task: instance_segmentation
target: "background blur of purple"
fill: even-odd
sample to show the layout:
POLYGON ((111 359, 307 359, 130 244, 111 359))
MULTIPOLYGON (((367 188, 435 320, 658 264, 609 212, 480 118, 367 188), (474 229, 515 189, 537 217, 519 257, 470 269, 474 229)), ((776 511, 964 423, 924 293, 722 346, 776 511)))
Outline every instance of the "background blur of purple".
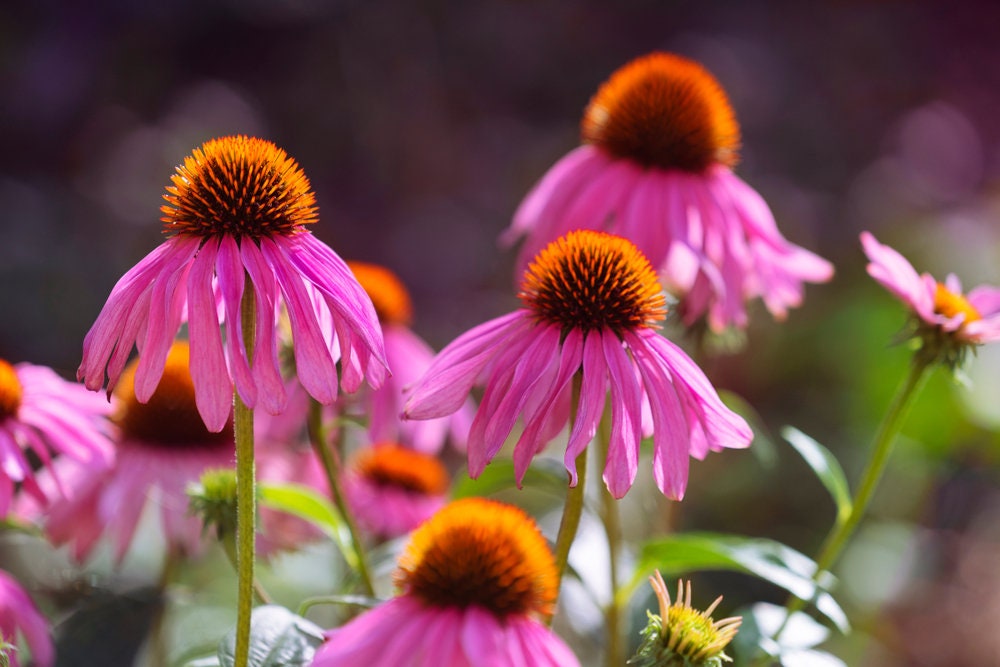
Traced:
MULTIPOLYGON (((742 126, 743 146, 737 172, 768 199, 786 236, 835 262, 839 274, 830 285, 808 287, 806 305, 781 325, 756 308, 746 352, 717 361, 713 378, 744 395, 773 429, 787 423, 856 448, 870 437, 870 424, 855 424, 857 434, 838 432, 846 421, 879 417, 889 394, 858 396, 865 359, 883 353, 904 315, 867 278, 857 236, 865 228, 904 251, 921 270, 960 273, 969 283, 1000 282, 1000 3, 871 2, 623 2, 563 0, 458 2, 219 0, 6 3, 0 6, 0 357, 49 365, 70 377, 79 362, 82 340, 117 279, 161 240, 159 205, 173 168, 203 140, 241 132, 271 139, 299 161, 317 191, 321 220, 313 231, 345 258, 381 262, 396 271, 413 291, 417 330, 439 348, 462 330, 513 307, 512 251, 496 244, 520 199, 553 162, 577 144, 579 115, 599 83, 628 59, 659 48, 701 60, 727 88, 742 126), (868 311, 851 309, 857 292, 881 305, 891 323, 871 340, 861 338, 868 311)), ((830 509, 811 481, 768 489, 747 485, 732 493, 755 493, 753 504, 737 496, 741 533, 774 535, 811 554, 830 509)), ((962 482, 958 500, 978 509, 996 502, 995 428, 962 433, 977 443, 975 465, 942 463, 947 470, 976 475, 974 491, 962 482)), ((903 606, 890 634, 901 664, 966 664, 960 656, 936 663, 918 644, 926 634, 903 606)), ((951 504, 931 501, 911 519, 935 531, 951 504)), ((690 516, 710 523, 726 509, 695 506, 690 516)), ((952 480, 937 477, 927 494, 948 492, 952 480)), ((890 394, 899 374, 883 379, 890 394)))

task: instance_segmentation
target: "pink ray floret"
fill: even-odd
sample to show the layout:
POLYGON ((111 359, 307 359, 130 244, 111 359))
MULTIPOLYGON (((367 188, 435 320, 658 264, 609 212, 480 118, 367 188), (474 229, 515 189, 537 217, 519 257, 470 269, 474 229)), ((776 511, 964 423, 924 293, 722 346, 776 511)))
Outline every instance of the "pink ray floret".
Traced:
POLYGON ((786 317, 788 309, 802 305, 805 283, 827 282, 834 274, 830 262, 784 239, 765 200, 725 165, 716 164, 699 173, 645 165, 611 155, 596 145, 583 145, 561 158, 523 200, 502 240, 509 243, 524 236, 516 265, 518 276, 542 247, 573 229, 603 230, 632 240, 658 270, 666 288, 680 297, 684 320, 688 325, 705 315, 713 330, 747 326, 746 302, 758 297, 778 320, 786 317))
MULTIPOLYGON (((15 645, 19 635, 23 638, 31 657, 31 664, 37 667, 51 667, 55 660, 55 649, 50 635, 49 624, 28 594, 18 582, 4 571, 0 571, 0 640, 15 645)), ((13 650, 6 654, 10 667, 18 667, 23 664, 30 664, 19 660, 19 651, 13 650)))
POLYGON ((15 391, 20 397, 0 411, 0 517, 6 516, 10 508, 16 483, 37 502, 43 504, 62 493, 63 488, 59 481, 49 489, 44 489, 36 482, 35 469, 26 455, 29 450, 36 455, 45 468, 53 467, 55 454, 99 468, 108 466, 113 458, 113 447, 109 438, 110 425, 107 419, 112 406, 102 398, 91 393, 81 384, 64 380, 50 368, 22 362, 12 366, 0 359, 0 373, 15 387, 0 387, 0 392, 15 391))
POLYGON ((315 654, 313 667, 355 667, 359 665, 392 665, 400 667, 572 667, 580 665, 570 648, 556 635, 534 618, 517 615, 499 618, 487 610, 474 606, 462 608, 430 606, 411 596, 401 595, 358 617, 346 625, 328 632, 326 641, 315 654))
POLYGON ((136 395, 141 402, 149 399, 158 384, 167 352, 185 318, 191 347, 191 368, 199 411, 210 430, 220 431, 229 418, 234 387, 249 408, 259 406, 274 414, 284 409, 286 397, 279 366, 275 324, 281 307, 287 308, 293 334, 297 376, 310 395, 326 404, 337 398, 337 364, 339 360, 344 390, 355 391, 365 379, 373 386, 379 386, 387 373, 381 332, 371 303, 340 257, 306 230, 289 235, 237 242, 231 235, 204 239, 182 233, 170 238, 130 270, 118 282, 84 342, 84 353, 78 376, 92 391, 103 387, 106 373, 109 393, 114 388, 135 344, 141 357, 136 379, 136 395), (241 331, 245 284, 252 288, 256 302, 256 335, 251 356, 247 353, 241 331))
POLYGON ((963 294, 961 282, 954 274, 949 274, 943 284, 927 273, 918 274, 910 262, 894 249, 878 242, 872 234, 866 231, 860 237, 863 248, 870 262, 867 267, 868 274, 909 307, 924 323, 936 326, 946 332, 952 333, 957 340, 974 344, 988 343, 1000 339, 1000 288, 987 285, 978 286, 963 294), (962 308, 952 310, 940 303, 941 295, 954 303, 963 303, 972 309, 962 308))

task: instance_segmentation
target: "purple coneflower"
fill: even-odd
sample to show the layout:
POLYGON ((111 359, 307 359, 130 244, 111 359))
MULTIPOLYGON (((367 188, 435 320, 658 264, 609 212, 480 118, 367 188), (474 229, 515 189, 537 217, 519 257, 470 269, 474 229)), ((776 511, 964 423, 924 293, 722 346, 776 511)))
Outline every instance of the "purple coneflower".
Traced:
MULTIPOLYGON (((188 515, 187 485, 198 481, 205 470, 233 466, 233 433, 230 425, 218 432, 208 432, 197 409, 189 364, 189 345, 177 340, 169 350, 158 386, 147 402, 139 403, 134 392, 138 362, 133 360, 124 370, 114 392, 116 401, 113 419, 118 428, 115 444, 116 454, 114 465, 100 471, 79 464, 61 469, 68 496, 53 503, 43 515, 45 532, 55 544, 70 543, 73 556, 80 562, 88 558, 100 537, 105 534, 112 542, 116 559, 121 562, 132 543, 144 509, 155 507, 158 511, 160 530, 169 553, 189 556, 199 554, 203 547, 200 518, 188 515)), ((30 519, 37 511, 28 506, 22 514, 30 519)))
POLYGON ((358 450, 354 455, 344 474, 344 489, 350 509, 361 526, 368 532, 382 539, 398 537, 411 531, 445 505, 449 481, 446 469, 438 459, 430 455, 390 443, 380 443, 358 450))
POLYGON ((400 595, 327 633, 327 640, 315 654, 313 667, 353 667, 357 665, 397 665, 411 667, 572 667, 580 664, 566 644, 540 622, 552 615, 559 587, 554 558, 533 520, 516 507, 480 498, 470 498, 447 505, 413 533, 399 564, 396 579, 400 595))
POLYGON ((22 636, 31 656, 31 663, 36 667, 51 667, 55 659, 55 651, 49 631, 49 624, 32 600, 18 582, 5 572, 0 571, 0 655, 5 654, 11 667, 17 667, 21 664, 16 647, 18 633, 22 636), (15 648, 6 649, 5 643, 15 648))
POLYGON ((82 385, 64 380, 49 368, 25 363, 13 365, 0 358, 0 472, 0 519, 8 514, 16 483, 39 503, 46 503, 46 495, 35 480, 33 468, 24 452, 31 450, 45 467, 52 467, 54 453, 97 467, 109 465, 112 455, 112 447, 107 435, 108 425, 106 418, 111 409, 106 401, 90 392, 82 385))
POLYGON ((864 250, 870 261, 867 270, 871 276, 907 305, 925 326, 942 332, 959 343, 982 344, 1000 339, 1000 288, 987 285, 978 286, 964 294, 960 280, 953 274, 949 274, 943 284, 927 273, 918 274, 909 261, 891 247, 879 243, 871 233, 863 232, 860 237, 864 250))
POLYGON ((530 192, 516 212, 505 239, 526 236, 517 264, 519 272, 548 242, 574 229, 604 230, 631 239, 662 274, 667 288, 681 297, 680 310, 689 325, 706 313, 709 325, 717 331, 729 326, 747 326, 745 302, 758 296, 778 319, 803 301, 803 282, 824 282, 834 273, 829 262, 787 241, 779 231, 769 207, 757 193, 732 172, 740 141, 739 127, 724 90, 710 73, 697 63, 672 54, 653 53, 633 61, 616 71, 592 98, 581 123, 583 144, 559 160, 530 192))
POLYGON ((107 372, 109 393, 114 388, 135 344, 141 354, 134 385, 139 402, 148 401, 157 386, 170 345, 186 318, 191 348, 191 369, 198 409, 210 431, 221 431, 230 417, 234 387, 249 409, 259 404, 269 412, 281 412, 286 400, 279 368, 275 321, 282 302, 287 308, 293 334, 297 377, 310 394, 323 403, 331 403, 337 395, 337 364, 339 360, 344 390, 355 391, 365 378, 376 387, 385 375, 383 346, 374 308, 344 262, 305 228, 317 219, 315 200, 308 181, 297 163, 273 143, 241 135, 208 141, 178 167, 162 208, 167 240, 120 278, 84 342, 83 360, 77 375, 91 389, 101 389, 107 372), (256 330, 251 363, 241 330, 245 289, 252 291, 256 304, 256 330), (323 331, 327 322, 333 332, 323 331))
POLYGON ((665 300, 651 264, 629 240, 601 232, 576 230, 548 245, 526 271, 519 296, 525 307, 467 331, 443 350, 413 390, 403 416, 414 419, 435 418, 457 410, 475 383, 486 387, 468 438, 468 472, 476 478, 503 445, 520 415, 525 425, 513 451, 516 475, 520 482, 530 462, 569 421, 574 378, 578 376, 579 396, 564 459, 573 486, 577 481, 575 460, 595 436, 609 394, 612 411, 611 434, 603 478, 610 492, 619 499, 630 489, 637 471, 644 410, 650 415, 654 449, 654 475, 658 488, 670 498, 683 498, 688 475, 688 456, 703 458, 709 451, 748 446, 753 434, 744 420, 726 407, 699 367, 677 346, 657 333, 654 327, 666 315, 665 300))

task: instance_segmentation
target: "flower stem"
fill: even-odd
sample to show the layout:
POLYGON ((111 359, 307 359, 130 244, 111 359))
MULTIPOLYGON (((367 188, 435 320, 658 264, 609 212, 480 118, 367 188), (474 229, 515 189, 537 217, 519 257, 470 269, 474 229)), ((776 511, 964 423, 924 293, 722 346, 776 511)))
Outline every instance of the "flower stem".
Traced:
POLYGON ((374 597, 374 589, 361 536, 345 499, 340 482, 340 456, 331 449, 329 438, 325 437, 322 421, 322 405, 311 398, 308 419, 308 429, 310 440, 322 463, 331 492, 332 498, 348 529, 357 559, 357 572, 360 577, 365 594, 374 597))
MULTIPOLYGON (((607 636, 606 653, 606 664, 610 667, 615 667, 625 664, 625 658, 621 654, 621 611, 618 598, 618 586, 619 578, 618 557, 622 541, 622 535, 618 502, 611 494, 605 485, 601 484, 602 511, 601 516, 608 542, 609 558, 609 575, 611 586, 611 596, 605 611, 605 623, 607 636)), ((610 438, 610 423, 605 413, 598 432, 599 445, 597 449, 598 463, 607 461, 610 438)))
MULTIPOLYGON (((845 519, 836 523, 827 536, 817 558, 813 582, 817 583, 824 574, 834 564, 859 523, 864 516, 888 462, 896 437, 913 402, 929 375, 928 371, 934 366, 938 359, 935 355, 918 352, 912 359, 909 372, 897 392, 876 433, 872 447, 872 453, 852 503, 851 510, 845 519)), ((786 615, 774 638, 779 637, 793 615, 804 607, 806 601, 791 596, 786 604, 786 615)))
MULTIPOLYGON (((254 590, 256 496, 255 485, 253 412, 234 389, 234 436, 236 448, 237 486, 237 546, 236 550, 238 582, 237 605, 237 620, 235 650, 235 667, 247 667, 249 655, 250 628, 254 590)), ((244 346, 250 359, 255 335, 256 304, 250 276, 246 276, 241 306, 242 315, 241 323, 244 346)))
MULTIPOLYGON (((577 532, 583 509, 586 484, 587 453, 585 451, 582 456, 578 456, 574 463, 577 471, 577 485, 568 487, 566 499, 557 535, 554 554, 557 571, 556 591, 560 590, 561 582, 567 568, 569 552, 577 532)), ((573 379, 569 423, 571 431, 576 419, 577 407, 579 402, 582 380, 581 372, 577 372, 573 379)), ((545 620, 546 625, 551 627, 552 617, 548 616, 545 620)))

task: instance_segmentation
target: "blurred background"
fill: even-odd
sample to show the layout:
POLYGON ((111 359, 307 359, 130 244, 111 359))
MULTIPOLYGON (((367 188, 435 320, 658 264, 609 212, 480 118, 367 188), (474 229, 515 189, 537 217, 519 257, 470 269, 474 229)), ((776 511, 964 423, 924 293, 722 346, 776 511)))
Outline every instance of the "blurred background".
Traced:
MULTIPOLYGON (((271 139, 300 162, 316 190, 322 220, 312 231, 344 257, 389 265, 412 289, 418 332, 439 348, 463 330, 513 308, 513 251, 496 242, 521 198, 550 165, 578 143, 578 120, 593 91, 616 67, 651 50, 670 50, 702 61, 727 89, 742 127, 743 147, 737 173, 768 199, 786 236, 836 263, 834 282, 808 288, 805 305, 778 324, 757 306, 742 351, 713 357, 706 366, 715 383, 743 397, 759 415, 762 434, 750 452, 728 452, 695 466, 688 497, 672 516, 678 529, 709 529, 775 538, 813 555, 833 516, 833 506, 807 469, 775 434, 790 423, 830 447, 855 481, 875 427, 903 374, 910 353, 890 343, 906 322, 903 308, 866 276, 857 234, 866 228, 938 277, 955 271, 967 285, 1000 282, 1000 4, 844 0, 824 3, 679 2, 578 0, 427 2, 400 0, 218 0, 55 2, 0 4, 0 358, 52 366, 70 378, 79 362, 82 340, 117 279, 161 241, 160 199, 175 165, 206 139, 239 132, 271 139)), ((965 386, 937 372, 910 417, 870 517, 839 567, 839 599, 856 620, 855 633, 825 645, 851 665, 1000 665, 1000 608, 998 454, 1000 450, 1000 352, 984 347, 968 366, 965 386)), ((733 607, 750 600, 784 601, 782 592, 744 576, 701 577, 705 604, 721 592, 733 607)), ((635 521, 645 521, 649 507, 635 507, 635 521)))

